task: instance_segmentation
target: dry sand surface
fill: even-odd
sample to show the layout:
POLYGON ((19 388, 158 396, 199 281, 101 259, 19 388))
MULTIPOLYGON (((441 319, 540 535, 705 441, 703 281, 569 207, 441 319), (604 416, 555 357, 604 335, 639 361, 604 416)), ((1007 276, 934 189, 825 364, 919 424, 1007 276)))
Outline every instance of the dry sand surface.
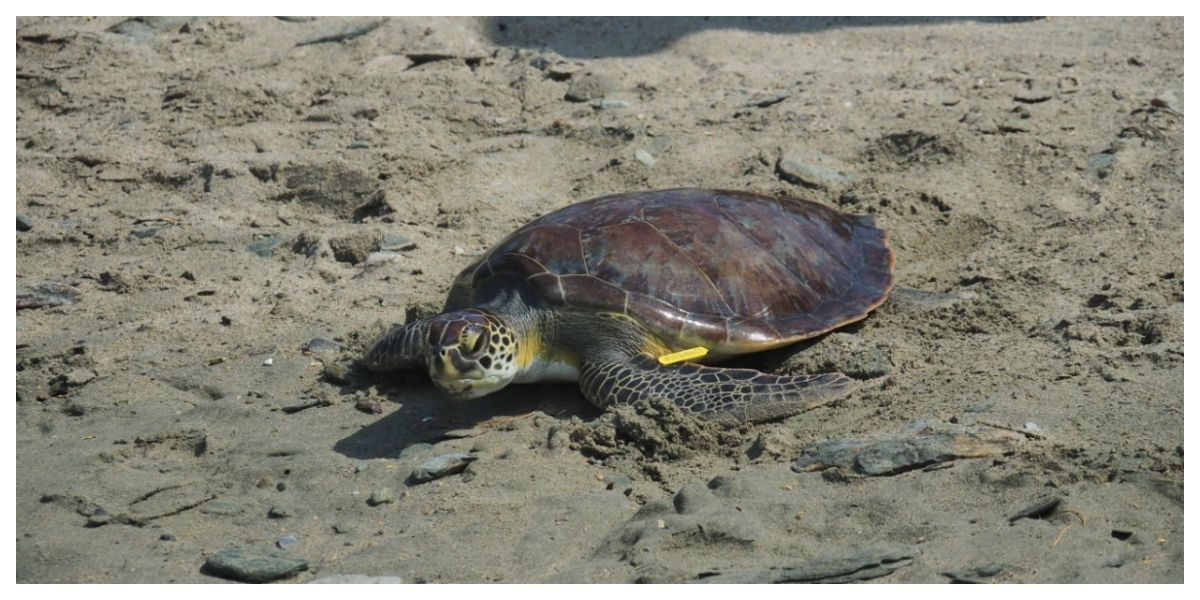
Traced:
POLYGON ((237 555, 281 561, 280 582, 388 577, 410 582, 620 582, 870 580, 881 582, 1179 582, 1183 580, 1183 19, 588 19, 25 18, 17 20, 16 77, 16 573, 20 582, 220 582, 237 555), (365 375, 347 365, 388 325, 437 312, 456 273, 521 223, 574 202, 616 192, 681 186, 723 188, 805 197, 852 213, 874 214, 889 232, 897 258, 895 295, 867 319, 814 342, 751 357, 743 363, 773 372, 841 370, 866 382, 845 400, 782 421, 753 425, 698 420, 661 405, 598 411, 570 384, 519 385, 470 403, 450 403, 421 374, 365 375), (421 484, 406 479, 418 463, 453 452, 473 458, 464 472, 421 484), (798 457, 883 440, 829 469, 793 470, 798 457), (881 469, 902 448, 918 458, 881 469))

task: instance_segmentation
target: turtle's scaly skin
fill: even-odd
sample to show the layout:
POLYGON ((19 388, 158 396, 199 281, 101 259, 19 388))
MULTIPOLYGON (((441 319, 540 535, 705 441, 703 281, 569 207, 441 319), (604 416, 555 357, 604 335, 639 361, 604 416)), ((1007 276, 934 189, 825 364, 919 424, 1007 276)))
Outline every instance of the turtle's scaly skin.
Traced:
POLYGON ((872 216, 850 216, 808 201, 736 192, 683 189, 615 195, 572 205, 531 222, 506 238, 456 278, 443 314, 392 330, 377 342, 366 358, 367 365, 378 370, 425 365, 438 385, 456 397, 477 397, 514 382, 554 379, 579 380, 585 396, 599 406, 662 396, 695 413, 734 415, 753 420, 777 419, 848 393, 853 382, 839 373, 800 378, 692 365, 661 367, 653 357, 696 346, 709 348, 709 360, 777 347, 805 339, 860 319, 885 300, 892 286, 893 256, 872 216))

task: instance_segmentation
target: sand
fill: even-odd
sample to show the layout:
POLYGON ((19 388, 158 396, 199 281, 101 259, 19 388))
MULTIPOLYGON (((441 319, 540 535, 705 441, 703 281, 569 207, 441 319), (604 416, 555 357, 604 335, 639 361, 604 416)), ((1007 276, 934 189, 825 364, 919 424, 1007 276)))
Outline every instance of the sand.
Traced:
POLYGON ((17 21, 16 210, 29 229, 16 232, 16 416, 16 573, 19 582, 221 582, 211 557, 268 548, 306 565, 280 583, 359 575, 415 582, 630 582, 834 580, 889 582, 1181 582, 1183 578, 1183 19, 466 19, 22 18, 17 21), (367 378, 341 368, 390 324, 437 312, 456 273, 503 236, 536 215, 606 193, 681 186, 737 189, 805 198, 879 219, 897 255, 895 296, 864 321, 815 342, 746 359, 748 366, 775 371, 841 370, 867 381, 847 399, 780 422, 741 426, 698 420, 658 406, 598 411, 571 384, 519 385, 469 403, 450 403, 419 372, 367 378), (910 440, 921 424, 936 431, 973 432, 1005 441, 980 454, 880 475, 850 465, 796 473, 791 465, 818 444, 910 440), (473 457, 464 471, 424 484, 405 481, 418 463, 451 452, 473 457))

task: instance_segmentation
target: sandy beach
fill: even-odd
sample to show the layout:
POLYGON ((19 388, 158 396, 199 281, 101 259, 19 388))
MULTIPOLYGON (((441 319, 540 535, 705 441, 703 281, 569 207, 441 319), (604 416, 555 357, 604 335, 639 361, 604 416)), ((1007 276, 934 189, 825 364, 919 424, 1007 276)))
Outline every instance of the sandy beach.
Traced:
POLYGON ((1183 18, 919 19, 172 18, 18 18, 16 32, 16 578, 18 582, 692 582, 869 581, 879 583, 1183 582, 1184 231, 1183 18), (597 410, 572 383, 516 385, 472 402, 450 402, 421 372, 367 375, 353 363, 388 326, 439 312, 457 273, 526 221, 579 201, 619 192, 679 187, 731 189, 808 199, 849 213, 875 215, 895 251, 896 292, 865 320, 812 341, 739 359, 736 364, 779 373, 843 372, 863 383, 845 399, 784 420, 754 425, 699 419, 660 404, 597 410), (410 476, 419 465, 448 454, 467 455, 464 470, 420 484, 410 476))

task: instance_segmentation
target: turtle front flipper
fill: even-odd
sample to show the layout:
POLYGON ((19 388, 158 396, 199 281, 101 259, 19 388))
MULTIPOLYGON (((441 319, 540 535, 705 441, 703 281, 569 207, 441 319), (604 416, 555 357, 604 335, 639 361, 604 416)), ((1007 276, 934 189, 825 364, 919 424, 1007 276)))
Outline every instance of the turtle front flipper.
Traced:
POLYGON ((661 366, 653 356, 643 352, 627 361, 612 361, 589 363, 581 371, 580 384, 585 397, 596 406, 603 407, 613 404, 630 404, 657 398, 669 400, 689 412, 714 417, 730 417, 751 422, 765 422, 802 413, 848 395, 855 387, 854 381, 841 373, 829 373, 811 376, 776 375, 748 369, 718 368, 689 363, 676 366, 661 366))
POLYGON ((362 362, 369 369, 375 371, 387 371, 414 368, 424 368, 427 363, 426 347, 429 334, 430 319, 423 319, 400 326, 394 327, 375 341, 362 362))

